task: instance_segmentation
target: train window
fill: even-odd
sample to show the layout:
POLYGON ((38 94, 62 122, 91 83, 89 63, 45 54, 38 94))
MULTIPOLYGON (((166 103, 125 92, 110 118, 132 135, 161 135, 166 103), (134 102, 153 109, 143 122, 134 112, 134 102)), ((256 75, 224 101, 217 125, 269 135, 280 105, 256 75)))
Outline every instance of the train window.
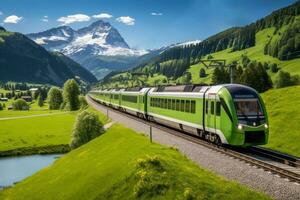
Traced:
POLYGON ((220 101, 217 101, 216 104, 216 115, 219 116, 220 116, 221 112, 221 106, 220 101))
POLYGON ((153 104, 153 98, 151 96, 150 101, 150 105, 152 108, 153 104))
POLYGON ((185 100, 181 100, 181 104, 180 102, 181 106, 181 110, 180 108, 181 112, 184 112, 185 104, 185 100))
POLYGON ((176 111, 179 111, 180 109, 180 100, 176 100, 176 111))
POLYGON ((214 103, 215 102, 211 101, 211 114, 214 114, 214 103))
POLYGON ((205 113, 208 114, 208 106, 209 108, 208 100, 206 100, 205 109, 205 113))
POLYGON ((164 102, 164 99, 160 98, 160 103, 159 107, 162 108, 163 108, 164 104, 163 106, 164 102))
POLYGON ((164 108, 167 109, 168 108, 168 104, 167 106, 168 103, 168 100, 166 99, 164 99, 164 108))
POLYGON ((171 99, 168 99, 168 109, 171 109, 171 99))
POLYGON ((188 100, 186 101, 185 112, 190 112, 190 100, 188 100))
POLYGON ((195 106, 196 108, 195 102, 193 99, 191 102, 191 113, 195 113, 195 106))
POLYGON ((172 99, 172 110, 176 110, 176 106, 175 101, 176 103, 175 99, 172 99))

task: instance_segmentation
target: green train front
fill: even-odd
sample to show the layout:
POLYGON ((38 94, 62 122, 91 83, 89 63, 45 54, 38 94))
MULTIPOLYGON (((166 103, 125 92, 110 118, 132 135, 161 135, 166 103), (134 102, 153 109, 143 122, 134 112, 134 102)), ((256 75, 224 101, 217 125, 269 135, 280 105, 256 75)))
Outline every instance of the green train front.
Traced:
POLYGON ((208 90, 206 94, 206 122, 205 126, 210 128, 215 127, 216 133, 219 131, 218 135, 223 134, 226 140, 224 143, 237 146, 249 146, 266 144, 268 141, 268 133, 269 131, 267 113, 262 99, 258 93, 253 89, 244 85, 228 84, 229 85, 217 86, 212 86, 216 87, 215 94, 211 94, 211 89, 208 90), (214 114, 215 121, 209 120, 211 118, 212 102, 217 105, 216 106, 214 114), (218 108, 220 111, 218 114, 218 108))
POLYGON ((228 85, 205 86, 173 86, 153 88, 149 91, 148 96, 147 114, 149 119, 154 121, 183 131, 204 138, 213 142, 238 146, 250 146, 262 144, 266 144, 268 140, 268 123, 266 111, 262 100, 258 93, 253 89, 246 86, 234 84, 226 84, 228 85))

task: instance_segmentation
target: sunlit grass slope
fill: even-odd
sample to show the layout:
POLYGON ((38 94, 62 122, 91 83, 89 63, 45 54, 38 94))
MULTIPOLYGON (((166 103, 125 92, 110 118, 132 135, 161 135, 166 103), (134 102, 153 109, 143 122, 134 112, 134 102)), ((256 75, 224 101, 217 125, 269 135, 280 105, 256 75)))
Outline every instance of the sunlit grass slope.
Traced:
MULTIPOLYGON (((211 54, 213 57, 213 59, 225 59, 227 64, 233 61, 240 61, 242 55, 246 55, 248 57, 252 60, 256 60, 262 62, 273 63, 277 63, 282 70, 289 72, 293 75, 300 75, 300 58, 287 61, 281 61, 278 59, 268 55, 264 55, 264 48, 270 39, 272 42, 276 40, 280 37, 282 37, 278 34, 284 32, 287 26, 283 26, 274 36, 273 34, 276 28, 267 28, 263 30, 256 33, 256 45, 250 48, 239 51, 232 52, 231 49, 228 49, 211 54)), ((211 83, 211 77, 213 70, 212 68, 206 71, 208 76, 204 78, 199 78, 199 73, 201 68, 207 69, 201 64, 197 64, 191 66, 189 70, 191 72, 192 76, 193 83, 211 83)), ((273 80, 277 73, 271 73, 270 71, 269 75, 270 74, 273 80)))
POLYGON ((14 187, 1 192, 0 199, 29 199, 33 200, 62 199, 66 200, 97 199, 192 199, 194 197, 201 199, 268 199, 268 197, 250 190, 243 186, 226 180, 207 171, 197 166, 190 161, 175 150, 156 144, 150 143, 149 139, 129 129, 125 128, 120 125, 113 125, 105 134, 83 146, 67 154, 48 167, 19 183, 14 187))
POLYGON ((262 94, 262 96, 266 105, 269 118, 270 128, 269 144, 265 146, 280 151, 295 155, 300 157, 300 86, 295 86, 279 89, 273 89, 266 92, 262 94))
MULTIPOLYGON (((57 110, 53 111, 46 110, 24 111, 13 111, 0 111, 0 147, 0 151, 4 151, 11 150, 19 148, 32 148, 55 145, 67 145, 70 140, 73 127, 76 117, 77 113, 81 111, 71 112, 61 111, 57 110), (11 118, 13 119, 1 120, 1 118, 11 118), (45 115, 43 116, 33 116, 35 115, 45 115), (19 118, 13 118, 15 117, 21 117, 19 118)), ((100 119, 103 123, 106 123, 108 119, 104 114, 97 112, 100 119)), ((94 111, 91 107, 88 111, 94 111)))

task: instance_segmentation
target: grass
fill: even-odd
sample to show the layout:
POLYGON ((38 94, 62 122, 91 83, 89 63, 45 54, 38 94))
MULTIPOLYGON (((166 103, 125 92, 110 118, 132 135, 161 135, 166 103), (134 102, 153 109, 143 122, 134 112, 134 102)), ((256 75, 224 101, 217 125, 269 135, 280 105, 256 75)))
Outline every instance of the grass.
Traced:
MULTIPOLYGON (((46 105, 39 107, 34 102, 31 107, 33 108, 28 111, 18 111, 8 110, 0 111, 0 155, 2 151, 4 155, 28 154, 28 152, 34 152, 38 151, 47 152, 45 147, 49 147, 53 151, 55 151, 54 145, 58 147, 57 151, 61 152, 60 150, 63 145, 68 145, 71 138, 71 135, 76 116, 79 111, 73 112, 69 112, 58 110, 48 110, 46 105), (1 118, 13 118, 7 120, 1 120, 1 118), (34 117, 34 115, 40 115, 45 114, 44 116, 38 116, 34 117), (19 118, 14 118, 15 117, 21 117, 19 118)), ((103 123, 107 123, 109 121, 104 114, 97 112, 100 119, 103 123)), ((89 107, 88 110, 94 112, 96 111, 89 107)))
POLYGON ((295 86, 279 89, 273 89, 266 92, 262 94, 262 96, 266 105, 269 118, 269 123, 270 131, 269 142, 266 147, 270 148, 287 153, 300 157, 300 147, 299 143, 300 139, 300 132, 299 134, 300 126, 300 86, 295 86))
POLYGON ((120 125, 114 125, 103 135, 58 159, 50 166, 45 168, 32 176, 27 178, 13 187, 0 192, 0 199, 41 199, 45 200, 50 199, 134 199, 223 199, 269 199, 269 197, 258 193, 236 183, 227 180, 197 166, 177 151, 173 149, 149 142, 148 138, 136 133, 130 129, 125 128, 120 125))

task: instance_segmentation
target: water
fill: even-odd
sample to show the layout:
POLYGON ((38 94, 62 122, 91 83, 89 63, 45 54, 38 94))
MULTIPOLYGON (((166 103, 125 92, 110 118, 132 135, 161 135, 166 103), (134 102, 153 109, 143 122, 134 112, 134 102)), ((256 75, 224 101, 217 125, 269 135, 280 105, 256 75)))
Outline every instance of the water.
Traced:
POLYGON ((63 155, 61 154, 50 154, 46 155, 35 155, 16 157, 8 157, 0 158, 0 187, 10 186, 17 182, 18 182, 29 176, 30 176, 39 170, 49 165, 54 162, 55 159, 63 155))

